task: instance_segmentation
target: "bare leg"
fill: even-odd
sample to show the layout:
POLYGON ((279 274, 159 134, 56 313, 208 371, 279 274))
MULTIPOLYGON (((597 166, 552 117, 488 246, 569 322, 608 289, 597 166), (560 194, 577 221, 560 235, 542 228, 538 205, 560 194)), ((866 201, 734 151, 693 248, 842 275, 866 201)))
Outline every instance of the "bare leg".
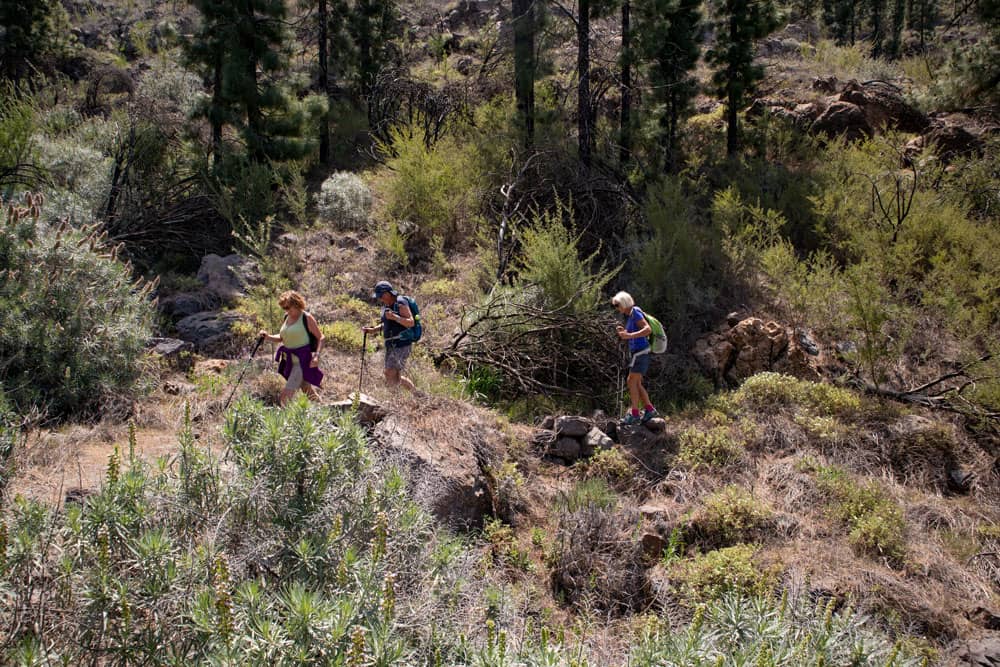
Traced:
POLYGON ((642 382, 642 376, 640 376, 638 384, 639 398, 641 402, 641 407, 652 404, 648 394, 642 382))
POLYGON ((310 400, 315 402, 319 400, 318 394, 314 386, 307 383, 303 383, 302 388, 303 391, 310 400))
POLYGON ((641 406, 640 400, 645 392, 642 387, 642 376, 637 373, 629 373, 627 380, 627 384, 629 392, 631 407, 636 410, 639 410, 641 406))
POLYGON ((282 408, 285 407, 287 403, 295 393, 295 390, 283 389, 280 394, 279 403, 282 408))

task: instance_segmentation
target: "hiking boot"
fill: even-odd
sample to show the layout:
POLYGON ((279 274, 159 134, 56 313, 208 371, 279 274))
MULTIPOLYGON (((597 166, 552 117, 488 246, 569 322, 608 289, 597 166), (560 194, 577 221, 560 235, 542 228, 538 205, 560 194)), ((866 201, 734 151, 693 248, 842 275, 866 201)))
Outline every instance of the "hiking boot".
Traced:
POLYGON ((658 414, 655 408, 645 411, 641 417, 641 423, 645 424, 653 418, 659 415, 658 414))
POLYGON ((641 417, 630 412, 621 420, 623 425, 633 425, 637 424, 641 422, 641 417))

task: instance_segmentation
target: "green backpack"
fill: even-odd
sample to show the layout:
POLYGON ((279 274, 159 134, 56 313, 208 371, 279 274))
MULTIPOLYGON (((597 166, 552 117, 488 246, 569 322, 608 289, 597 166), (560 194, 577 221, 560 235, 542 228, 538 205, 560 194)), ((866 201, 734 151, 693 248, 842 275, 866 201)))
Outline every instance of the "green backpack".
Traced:
POLYGON ((650 343, 653 353, 658 354, 664 353, 667 349, 668 341, 663 325, 654 317, 648 313, 644 313, 645 319, 651 328, 650 343))

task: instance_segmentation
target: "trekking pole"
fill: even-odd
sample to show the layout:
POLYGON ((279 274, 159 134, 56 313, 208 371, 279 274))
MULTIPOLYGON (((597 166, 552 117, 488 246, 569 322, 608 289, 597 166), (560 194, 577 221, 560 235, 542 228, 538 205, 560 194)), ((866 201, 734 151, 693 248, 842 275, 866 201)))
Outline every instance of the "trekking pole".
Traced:
MULTIPOLYGON (((244 367, 225 404, 223 409, 223 413, 227 409, 237 389, 241 383, 250 364, 248 362, 244 367)), ((252 361, 261 344, 264 340, 264 336, 260 336, 257 340, 251 351, 247 362, 252 361)))
POLYGON ((622 412, 622 405, 624 392, 623 369, 623 357, 621 352, 619 352, 619 357, 617 366, 619 391, 618 394, 618 402, 616 415, 616 419, 619 418, 622 412))
POLYGON ((363 341, 361 353, 361 362, 359 380, 358 396, 360 401, 360 396, 362 391, 363 379, 365 367, 365 359, 367 344, 367 330, 363 334, 363 341))

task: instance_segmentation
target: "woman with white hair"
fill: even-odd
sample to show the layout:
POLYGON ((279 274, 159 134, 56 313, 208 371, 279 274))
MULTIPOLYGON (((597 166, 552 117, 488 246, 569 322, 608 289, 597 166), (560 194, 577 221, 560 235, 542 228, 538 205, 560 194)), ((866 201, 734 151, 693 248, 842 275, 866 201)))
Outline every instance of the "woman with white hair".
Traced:
POLYGON ((616 294, 612 299, 612 304, 626 319, 625 326, 618 325, 616 329, 620 339, 628 341, 630 356, 627 380, 631 405, 630 413, 624 417, 623 424, 630 425, 647 422, 657 414, 643 385, 643 377, 648 370, 652 350, 649 340, 652 330, 643 312, 635 303, 633 297, 628 293, 623 291, 616 294), (640 417, 640 406, 644 408, 640 417))

